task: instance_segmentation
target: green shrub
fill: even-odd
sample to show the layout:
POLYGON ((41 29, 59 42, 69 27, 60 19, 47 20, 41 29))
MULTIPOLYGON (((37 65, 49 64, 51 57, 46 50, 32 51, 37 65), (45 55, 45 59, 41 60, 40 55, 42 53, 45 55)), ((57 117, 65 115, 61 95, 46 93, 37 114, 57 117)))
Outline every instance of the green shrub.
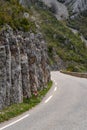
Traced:
POLYGON ((36 28, 34 22, 33 22, 29 19, 24 18, 24 13, 27 12, 30 14, 30 11, 27 9, 21 6, 18 2, 18 0, 11 0, 5 1, 1 0, 0 3, 1 7, 0 5, 0 29, 3 25, 7 24, 10 25, 13 29, 17 29, 21 30, 22 29, 23 31, 27 31, 31 30, 35 31, 36 28))

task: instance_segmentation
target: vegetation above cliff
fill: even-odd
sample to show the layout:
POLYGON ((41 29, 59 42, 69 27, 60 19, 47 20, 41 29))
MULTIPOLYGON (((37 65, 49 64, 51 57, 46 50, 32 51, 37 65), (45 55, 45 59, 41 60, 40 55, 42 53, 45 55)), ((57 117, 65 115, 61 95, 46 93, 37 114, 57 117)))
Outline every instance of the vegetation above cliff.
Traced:
POLYGON ((24 13, 28 13, 31 14, 30 10, 27 10, 29 9, 23 7, 19 4, 18 0, 10 0, 4 1, 6 0, 0 0, 0 28, 4 27, 3 26, 3 25, 8 24, 14 29, 16 30, 17 29, 24 31, 33 30, 35 30, 35 26, 34 22, 32 22, 28 17, 28 19, 24 17, 24 13))

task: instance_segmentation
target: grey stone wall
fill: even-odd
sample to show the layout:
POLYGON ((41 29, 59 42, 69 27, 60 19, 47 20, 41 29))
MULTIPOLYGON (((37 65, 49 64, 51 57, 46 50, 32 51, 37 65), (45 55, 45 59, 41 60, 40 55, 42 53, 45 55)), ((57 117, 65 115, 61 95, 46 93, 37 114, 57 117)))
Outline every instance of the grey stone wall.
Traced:
POLYGON ((10 26, 6 25, 2 30, 0 33, 0 109, 2 109, 5 107, 15 103, 19 103, 23 102, 23 97, 28 98, 29 98, 34 94, 38 93, 38 90, 42 90, 46 86, 50 79, 50 72, 48 64, 48 59, 46 43, 43 38, 41 33, 39 32, 36 34, 29 32, 26 33, 24 32, 15 31, 15 33, 10 26))

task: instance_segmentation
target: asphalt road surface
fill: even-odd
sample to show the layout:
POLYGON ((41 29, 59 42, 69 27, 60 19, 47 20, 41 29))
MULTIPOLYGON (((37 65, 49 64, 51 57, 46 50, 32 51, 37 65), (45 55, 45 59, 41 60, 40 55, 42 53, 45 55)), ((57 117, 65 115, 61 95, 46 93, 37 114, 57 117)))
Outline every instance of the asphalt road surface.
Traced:
POLYGON ((83 78, 79 78, 63 74, 59 72, 51 72, 53 83, 54 81, 53 86, 41 103, 31 110, 27 112, 22 115, 0 125, 0 130, 87 130, 87 79, 83 78))

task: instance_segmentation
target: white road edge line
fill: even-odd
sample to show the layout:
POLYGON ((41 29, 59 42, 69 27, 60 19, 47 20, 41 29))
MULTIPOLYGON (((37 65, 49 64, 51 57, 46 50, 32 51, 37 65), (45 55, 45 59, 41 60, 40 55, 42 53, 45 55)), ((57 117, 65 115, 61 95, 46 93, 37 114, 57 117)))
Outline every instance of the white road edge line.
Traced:
POLYGON ((57 87, 55 87, 54 91, 58 90, 57 89, 57 87))
POLYGON ((30 114, 28 114, 15 121, 5 126, 0 128, 0 130, 2 130, 8 127, 13 125, 22 120, 28 117, 30 114))
POLYGON ((46 103, 54 96, 52 95, 44 102, 46 103))

